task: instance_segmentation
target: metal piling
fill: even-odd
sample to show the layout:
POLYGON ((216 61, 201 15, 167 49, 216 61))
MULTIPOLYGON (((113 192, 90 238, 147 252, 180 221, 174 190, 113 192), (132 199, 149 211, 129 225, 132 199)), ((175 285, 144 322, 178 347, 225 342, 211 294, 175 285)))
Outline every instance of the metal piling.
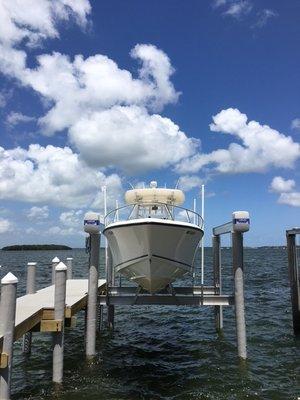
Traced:
POLYGON ((286 231, 287 242, 288 260, 288 272, 290 284, 292 310, 293 328, 295 336, 300 334, 300 284, 298 267, 297 260, 296 235, 296 234, 300 234, 300 228, 296 228, 291 230, 286 231))
POLYGON ((99 260, 100 238, 100 233, 90 233, 91 247, 88 283, 88 296, 87 307, 86 330, 85 346, 86 348, 86 355, 89 359, 96 355, 96 341, 97 319, 97 307, 98 285, 98 276, 99 260))
MULTIPOLYGON (((27 265, 27 277, 26 290, 26 294, 34 294, 36 291, 36 267, 37 263, 35 262, 28 262, 27 265)), ((26 332, 23 338, 22 348, 22 352, 26 354, 30 354, 31 352, 32 336, 32 332, 26 332)))
POLYGON ((55 284, 54 307, 54 316, 55 320, 61 322, 61 329, 57 332, 53 333, 53 382, 61 383, 63 379, 63 364, 64 342, 64 326, 65 310, 66 288, 67 267, 64 263, 60 262, 55 269, 55 284))
POLYGON ((3 342, 1 358, 5 358, 6 362, 0 366, 0 400, 9 400, 11 392, 11 382, 12 364, 13 352, 14 332, 15 322, 16 300, 16 296, 18 279, 11 273, 8 273, 1 281, 1 291, 0 314, 0 332, 3 336, 3 342))
POLYGON ((243 359, 247 359, 246 338, 246 325, 245 318, 244 295, 244 289, 243 266, 243 237, 242 233, 238 232, 232 232, 232 244, 233 266, 234 279, 235 301, 236 330, 237 334, 237 338, 238 356, 243 359))
MULTIPOLYGON (((222 293, 221 276, 221 253, 220 240, 220 236, 216 235, 218 236, 213 235, 212 239, 213 253, 213 274, 214 280, 215 294, 219 295, 222 293)), ((217 331, 219 331, 223 329, 223 307, 219 305, 215 307, 215 322, 217 331)))

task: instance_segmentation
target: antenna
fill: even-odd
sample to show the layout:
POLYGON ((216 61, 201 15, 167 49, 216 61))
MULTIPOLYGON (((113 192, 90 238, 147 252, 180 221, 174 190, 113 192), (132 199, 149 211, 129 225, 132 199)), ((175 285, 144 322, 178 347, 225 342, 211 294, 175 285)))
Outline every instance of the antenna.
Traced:
MULTIPOLYGON (((204 234, 203 235, 201 242, 201 285, 205 284, 204 283, 204 234)), ((204 231, 204 211, 205 193, 205 186, 206 185, 202 184, 201 189, 201 214, 203 221, 203 227, 202 225, 203 233, 204 231)))
POLYGON ((177 189, 179 185, 180 179, 180 177, 177 181, 176 186, 175 184, 175 189, 177 189))
POLYGON ((135 189, 133 185, 128 181, 129 182, 127 182, 129 186, 133 189, 135 189))
MULTIPOLYGON (((101 189, 103 194, 104 208, 104 218, 106 217, 107 213, 107 187, 103 185, 101 189)), ((108 254, 107 243, 107 241, 105 237, 104 237, 105 255, 105 263, 107 269, 108 254)))

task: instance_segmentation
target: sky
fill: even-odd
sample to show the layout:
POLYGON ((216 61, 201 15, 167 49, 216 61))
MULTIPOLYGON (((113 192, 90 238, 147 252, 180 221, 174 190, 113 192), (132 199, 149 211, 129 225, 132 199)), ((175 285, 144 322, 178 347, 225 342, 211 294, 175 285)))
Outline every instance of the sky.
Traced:
POLYGON ((92 210, 103 213, 103 186, 107 187, 109 210, 114 209, 116 199, 122 205, 124 193, 131 186, 148 185, 151 180, 157 180, 159 186, 180 187, 186 194, 186 207, 191 208, 195 197, 199 212, 201 184, 205 184, 205 245, 211 245, 212 227, 229 221, 234 210, 250 211, 251 227, 244 240, 247 246, 284 245, 286 229, 300 225, 300 67, 300 3, 296 0, 283 1, 251 0, 150 0, 104 1, 88 0, 0 0, 0 245, 31 243, 55 243, 84 247, 83 219, 85 212, 92 210))

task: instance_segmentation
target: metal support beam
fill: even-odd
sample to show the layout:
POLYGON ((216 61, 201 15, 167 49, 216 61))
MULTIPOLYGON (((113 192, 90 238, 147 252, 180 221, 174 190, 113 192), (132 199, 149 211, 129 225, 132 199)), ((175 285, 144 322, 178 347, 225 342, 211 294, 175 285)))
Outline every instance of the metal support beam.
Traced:
POLYGON ((242 233, 238 232, 234 232, 232 235, 232 244, 233 266, 234 281, 235 299, 235 308, 236 324, 237 338, 238 356, 243 359, 247 359, 246 338, 246 327, 245 318, 244 299, 243 266, 243 237, 242 233))
MULTIPOLYGON (((174 295, 176 296, 168 295, 140 295, 136 296, 125 294, 123 295, 109 295, 109 301, 110 305, 129 305, 133 306, 138 305, 164 305, 187 306, 217 306, 215 305, 229 306, 234 304, 234 296, 222 295, 196 295, 192 296, 184 295, 174 295)), ((100 303, 104 305, 107 304, 107 295, 99 295, 100 303)))
MULTIPOLYGON (((300 335, 300 287, 299 274, 297 260, 296 237, 296 233, 290 233, 291 231, 287 231, 287 240, 288 262, 288 270, 290 285, 291 294, 292 312, 293 324, 293 328, 295 335, 300 335)), ((300 234, 300 228, 299 231, 300 234)))
POLYGON ((223 224, 219 226, 213 228, 213 234, 214 236, 218 236, 223 234, 230 233, 233 231, 233 226, 232 222, 228 222, 228 223, 223 224))

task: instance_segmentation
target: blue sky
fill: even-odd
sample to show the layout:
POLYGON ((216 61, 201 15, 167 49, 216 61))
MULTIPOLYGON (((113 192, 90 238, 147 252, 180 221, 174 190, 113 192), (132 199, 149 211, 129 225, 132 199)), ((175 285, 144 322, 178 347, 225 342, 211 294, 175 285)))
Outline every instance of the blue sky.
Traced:
POLYGON ((252 224, 245 243, 252 246, 284 244, 284 229, 299 225, 300 195, 299 163, 300 153, 300 55, 300 4, 296 0, 287 2, 255 0, 153 1, 24 0, 21 7, 14 1, 0 0, 0 126, 1 130, 0 177, 0 245, 19 243, 62 243, 82 247, 84 240, 81 224, 86 210, 103 210, 101 186, 107 185, 109 194, 109 208, 113 207, 116 197, 121 201, 129 182, 136 184, 156 179, 159 184, 174 187, 177 180, 186 193, 188 207, 196 196, 200 207, 199 191, 202 183, 206 184, 206 244, 210 245, 211 227, 230 220, 231 211, 241 209, 250 211, 252 224))

